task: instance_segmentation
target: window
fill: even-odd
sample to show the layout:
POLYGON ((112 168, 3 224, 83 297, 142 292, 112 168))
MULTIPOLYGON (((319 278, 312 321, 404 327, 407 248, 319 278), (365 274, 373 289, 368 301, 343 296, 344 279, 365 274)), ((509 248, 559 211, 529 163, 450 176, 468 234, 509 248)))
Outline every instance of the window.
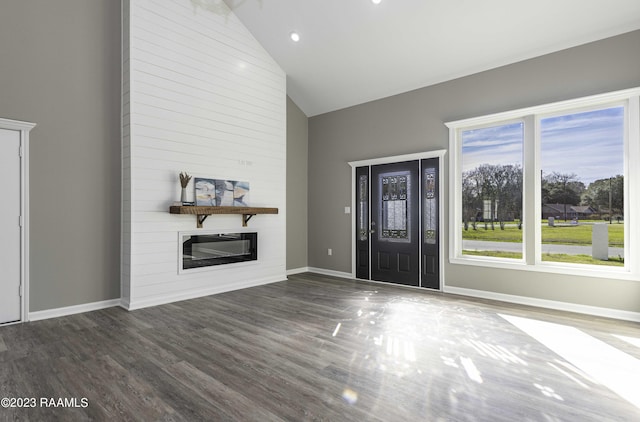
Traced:
POLYGON ((561 114, 540 118, 541 210, 541 240, 542 260, 553 262, 584 263, 614 266, 624 266, 624 227, 625 223, 624 202, 624 105, 607 108, 561 114))
POLYGON ((640 88, 448 123, 450 137, 452 193, 450 197, 450 259, 453 263, 606 276, 617 273, 623 279, 626 273, 634 277, 640 274, 640 263, 632 259, 640 253, 640 224, 632 217, 640 214, 640 169, 632 166, 640 160, 640 88))
POLYGON ((462 155, 461 200, 463 225, 462 236, 462 255, 488 256, 522 260, 522 164, 524 133, 522 121, 502 125, 469 129, 461 131, 462 155))

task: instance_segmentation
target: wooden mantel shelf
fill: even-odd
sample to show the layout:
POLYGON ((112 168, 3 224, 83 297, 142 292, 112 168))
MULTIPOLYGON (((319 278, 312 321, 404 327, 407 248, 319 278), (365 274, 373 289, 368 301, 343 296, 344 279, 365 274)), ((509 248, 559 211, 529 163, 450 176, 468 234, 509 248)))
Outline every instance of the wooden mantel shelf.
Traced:
POLYGON ((217 206, 170 206, 170 214, 180 214, 197 215, 197 227, 202 229, 202 224, 209 215, 222 214, 242 214, 243 227, 247 227, 247 222, 255 215, 260 214, 278 214, 278 208, 252 207, 217 206))

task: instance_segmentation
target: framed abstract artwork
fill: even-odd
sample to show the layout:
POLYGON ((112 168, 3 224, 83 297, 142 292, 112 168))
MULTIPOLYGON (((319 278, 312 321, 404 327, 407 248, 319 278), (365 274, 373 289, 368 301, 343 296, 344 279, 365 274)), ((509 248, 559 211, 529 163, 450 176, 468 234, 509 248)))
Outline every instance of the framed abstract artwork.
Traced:
POLYGON ((195 206, 239 206, 244 207, 249 206, 249 200, 250 186, 248 182, 230 180, 201 178, 194 178, 195 196, 195 206))

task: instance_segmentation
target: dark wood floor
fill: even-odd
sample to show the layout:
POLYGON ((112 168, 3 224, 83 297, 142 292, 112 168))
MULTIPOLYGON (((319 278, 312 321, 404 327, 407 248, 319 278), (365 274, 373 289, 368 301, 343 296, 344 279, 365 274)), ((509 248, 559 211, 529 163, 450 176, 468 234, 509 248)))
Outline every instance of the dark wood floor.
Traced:
POLYGON ((318 421, 640 421, 640 409, 586 375, 570 369, 572 365, 502 318, 499 313, 570 325, 640 360, 640 348, 613 335, 640 338, 639 324, 476 300, 398 287, 303 274, 284 282, 130 312, 115 308, 25 324, 0 327, 0 397, 29 398, 87 398, 89 407, 0 409, 0 420, 219 421, 318 421))

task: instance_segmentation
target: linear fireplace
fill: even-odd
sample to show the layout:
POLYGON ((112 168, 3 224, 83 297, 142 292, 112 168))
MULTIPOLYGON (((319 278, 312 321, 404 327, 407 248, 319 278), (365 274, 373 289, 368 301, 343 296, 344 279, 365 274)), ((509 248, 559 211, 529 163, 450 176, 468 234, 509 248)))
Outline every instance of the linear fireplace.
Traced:
POLYGON ((237 233, 210 233, 206 234, 180 233, 181 246, 179 267, 181 271, 220 265, 257 260, 257 232, 241 232, 237 233))

